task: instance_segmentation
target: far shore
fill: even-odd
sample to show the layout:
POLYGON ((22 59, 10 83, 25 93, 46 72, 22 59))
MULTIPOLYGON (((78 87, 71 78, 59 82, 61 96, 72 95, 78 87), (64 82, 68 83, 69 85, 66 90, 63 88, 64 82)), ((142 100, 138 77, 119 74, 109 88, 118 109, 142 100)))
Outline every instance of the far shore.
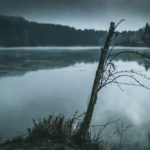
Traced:
MULTIPOLYGON (((22 50, 87 50, 94 49, 96 50, 102 47, 100 46, 16 46, 16 47, 14 46, 10 47, 0 46, 0 50, 17 50, 21 49, 22 50)), ((134 46, 115 46, 114 49, 130 49, 134 50, 138 49, 138 50, 142 49, 142 50, 146 49, 150 49, 150 47, 134 46)))

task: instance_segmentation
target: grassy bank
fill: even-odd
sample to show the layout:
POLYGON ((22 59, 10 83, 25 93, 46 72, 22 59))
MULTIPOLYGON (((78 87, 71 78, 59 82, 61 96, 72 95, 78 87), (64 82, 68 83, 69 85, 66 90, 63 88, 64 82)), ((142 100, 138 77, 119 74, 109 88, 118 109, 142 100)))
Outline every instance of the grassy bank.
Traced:
POLYGON ((76 138, 76 134, 79 128, 80 122, 79 120, 78 120, 80 116, 75 115, 71 118, 67 118, 67 120, 64 116, 58 115, 60 116, 54 116, 52 115, 47 118, 37 122, 33 119, 33 127, 27 129, 27 134, 13 138, 12 140, 8 140, 1 144, 0 146, 0 150, 104 150, 105 148, 104 142, 97 138, 92 138, 91 134, 87 133, 87 137, 79 140, 76 138))
MULTIPOLYGON (((94 135, 93 134, 92 136, 90 132, 88 132, 86 137, 81 139, 78 139, 76 135, 78 130, 79 130, 80 124, 83 116, 78 116, 77 114, 70 118, 64 118, 66 117, 60 115, 56 116, 51 115, 47 118, 45 118, 41 121, 37 121, 33 120, 33 126, 32 128, 28 128, 26 133, 23 135, 17 136, 10 140, 8 140, 0 144, 0 150, 149 150, 150 146, 146 146, 141 143, 135 143, 127 145, 123 145, 123 144, 120 137, 120 142, 117 143, 119 144, 106 144, 101 138, 100 134, 106 127, 106 126, 111 124, 112 123, 116 123, 117 120, 106 124, 94 135)), ((129 126, 126 127, 122 126, 124 130, 120 130, 118 125, 117 129, 118 129, 120 133, 128 128, 129 126)), ((149 139, 150 141, 150 137, 149 135, 149 139)))

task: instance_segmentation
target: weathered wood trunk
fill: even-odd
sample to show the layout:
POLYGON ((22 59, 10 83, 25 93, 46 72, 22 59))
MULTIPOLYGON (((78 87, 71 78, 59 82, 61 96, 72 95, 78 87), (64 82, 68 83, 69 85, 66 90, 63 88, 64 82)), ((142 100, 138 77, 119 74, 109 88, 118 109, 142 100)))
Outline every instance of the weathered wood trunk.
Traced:
POLYGON ((97 96, 99 85, 99 83, 103 73, 104 65, 106 58, 109 48, 112 37, 114 33, 115 27, 115 23, 111 22, 110 27, 106 41, 104 47, 102 49, 100 58, 97 70, 96 72, 94 81, 92 90, 90 100, 88 106, 87 111, 83 120, 77 133, 78 137, 85 137, 87 135, 90 125, 94 109, 95 103, 96 105, 97 96))

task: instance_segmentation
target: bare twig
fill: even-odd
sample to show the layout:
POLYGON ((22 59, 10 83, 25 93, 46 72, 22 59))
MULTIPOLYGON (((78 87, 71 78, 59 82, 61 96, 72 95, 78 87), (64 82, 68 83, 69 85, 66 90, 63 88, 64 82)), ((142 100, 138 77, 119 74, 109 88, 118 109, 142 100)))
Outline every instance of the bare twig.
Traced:
POLYGON ((116 24, 115 29, 116 29, 119 25, 120 24, 127 19, 123 19, 121 20, 116 24))
POLYGON ((116 119, 118 120, 114 120, 105 124, 101 125, 93 125, 89 127, 97 127, 106 126, 117 122, 121 119, 116 119))
POLYGON ((121 150, 122 149, 123 135, 124 132, 128 130, 126 129, 128 129, 132 126, 130 125, 124 126, 124 125, 123 121, 120 125, 117 121, 116 126, 116 132, 115 130, 114 134, 118 134, 120 138, 119 145, 119 149, 121 150))

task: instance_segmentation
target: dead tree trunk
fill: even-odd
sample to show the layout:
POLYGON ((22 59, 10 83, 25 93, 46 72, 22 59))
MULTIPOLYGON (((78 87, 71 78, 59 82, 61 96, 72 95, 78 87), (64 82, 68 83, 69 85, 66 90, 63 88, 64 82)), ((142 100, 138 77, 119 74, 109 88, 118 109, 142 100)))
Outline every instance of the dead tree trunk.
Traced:
POLYGON ((101 54, 97 70, 96 72, 94 81, 92 90, 90 100, 88 106, 87 111, 83 120, 77 133, 77 136, 81 138, 86 136, 88 132, 90 125, 94 109, 95 103, 96 105, 97 96, 99 85, 100 80, 101 80, 104 68, 104 65, 106 58, 109 48, 111 40, 115 30, 115 23, 113 22, 111 22, 110 27, 106 41, 104 46, 101 50, 101 54))

